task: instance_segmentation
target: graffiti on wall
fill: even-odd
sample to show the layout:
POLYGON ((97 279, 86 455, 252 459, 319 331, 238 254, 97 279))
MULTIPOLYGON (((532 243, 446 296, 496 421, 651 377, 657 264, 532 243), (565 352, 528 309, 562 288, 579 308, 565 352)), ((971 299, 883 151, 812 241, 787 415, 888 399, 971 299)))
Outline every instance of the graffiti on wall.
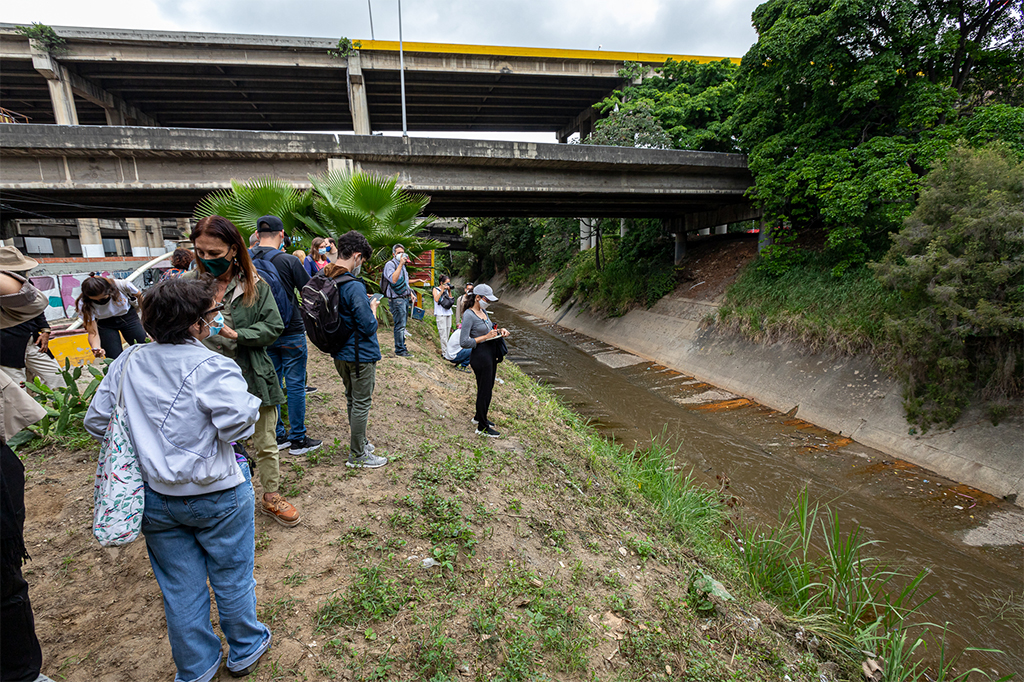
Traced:
MULTIPOLYGON (((77 317, 76 301, 81 292, 81 283, 93 273, 86 272, 56 275, 48 275, 29 278, 32 284, 48 297, 49 304, 45 312, 46 320, 52 320, 77 317)), ((139 288, 144 290, 156 282, 163 273, 165 269, 154 268, 143 273, 135 283, 139 288)), ((94 274, 117 279, 127 278, 133 271, 128 269, 119 271, 103 271, 94 274)))

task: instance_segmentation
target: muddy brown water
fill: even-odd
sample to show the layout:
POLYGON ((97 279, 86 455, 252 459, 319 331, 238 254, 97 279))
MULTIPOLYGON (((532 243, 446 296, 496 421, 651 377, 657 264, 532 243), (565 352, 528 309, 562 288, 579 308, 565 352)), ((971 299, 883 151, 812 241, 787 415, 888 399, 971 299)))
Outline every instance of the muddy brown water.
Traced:
POLYGON ((768 522, 776 520, 802 488, 807 487, 813 500, 829 504, 849 529, 858 524, 864 538, 880 542, 873 552, 912 574, 928 570, 921 592, 935 596, 923 606, 917 620, 948 625, 953 650, 967 646, 1000 649, 1002 654, 967 652, 958 670, 974 666, 999 675, 1024 671, 1024 646, 1018 626, 996 616, 999 605, 1024 598, 1024 512, 1017 507, 804 422, 705 384, 695 379, 500 304, 492 313, 497 322, 510 329, 510 359, 530 376, 553 389, 567 405, 588 419, 602 434, 629 447, 663 434, 682 466, 692 467, 696 477, 718 488, 724 475, 745 517, 768 522))

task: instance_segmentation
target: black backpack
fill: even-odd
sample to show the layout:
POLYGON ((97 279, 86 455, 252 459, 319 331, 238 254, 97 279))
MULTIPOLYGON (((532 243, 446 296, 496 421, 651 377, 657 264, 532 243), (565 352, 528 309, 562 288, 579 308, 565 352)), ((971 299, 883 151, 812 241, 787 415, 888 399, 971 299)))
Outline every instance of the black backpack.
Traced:
MULTIPOLYGON (((347 272, 333 278, 328 277, 321 271, 313 275, 302 290, 301 311, 307 335, 312 343, 323 352, 333 354, 339 351, 348 341, 354 332, 350 311, 341 311, 339 286, 352 281, 362 281, 347 272)), ((356 362, 358 362, 358 342, 356 348, 356 362)))
POLYGON ((279 251, 271 255, 267 252, 255 253, 255 249, 250 249, 249 252, 254 266, 261 278, 267 282, 271 289, 276 304, 286 329, 292 320, 294 311, 287 292, 287 288, 273 260, 277 256, 283 253, 279 251))

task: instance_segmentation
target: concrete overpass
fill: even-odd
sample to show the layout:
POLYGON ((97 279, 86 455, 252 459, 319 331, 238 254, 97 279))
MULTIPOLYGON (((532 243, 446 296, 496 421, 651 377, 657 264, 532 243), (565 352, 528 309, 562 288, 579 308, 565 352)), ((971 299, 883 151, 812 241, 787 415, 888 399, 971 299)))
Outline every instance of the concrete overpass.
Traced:
POLYGON ((139 214, 188 216, 201 198, 215 189, 230 187, 230 180, 270 174, 301 187, 309 187, 308 176, 334 168, 347 168, 398 176, 403 187, 432 196, 427 212, 441 217, 484 216, 650 217, 675 219, 681 232, 752 218, 757 215, 742 197, 753 182, 743 155, 593 146, 348 135, 100 126, 71 126, 0 124, 0 200, 4 219, 35 214, 51 217, 114 217, 139 214))
MULTIPOLYGON (((401 130, 398 44, 390 41, 361 41, 362 48, 348 57, 331 56, 337 39, 59 27, 53 27, 66 42, 66 51, 57 55, 19 33, 17 24, 0 24, 0 106, 27 116, 32 123, 135 125, 280 131, 353 131, 359 134, 401 130)), ((404 52, 409 130, 422 131, 553 132, 563 141, 573 132, 589 133, 598 115, 591 106, 625 83, 618 73, 626 62, 639 62, 652 69, 669 59, 711 61, 721 58, 678 55, 420 43, 406 42, 404 52)))

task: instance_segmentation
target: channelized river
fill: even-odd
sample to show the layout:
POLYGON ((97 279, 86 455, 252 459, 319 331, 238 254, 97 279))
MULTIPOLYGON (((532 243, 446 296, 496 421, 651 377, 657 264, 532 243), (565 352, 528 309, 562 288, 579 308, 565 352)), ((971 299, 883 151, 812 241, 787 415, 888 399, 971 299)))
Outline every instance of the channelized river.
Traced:
POLYGON ((492 316, 513 333, 509 339, 510 357, 525 373, 552 388, 568 406, 589 419, 601 433, 625 445, 643 444, 663 434, 681 464, 714 488, 726 476, 745 517, 770 522, 776 520, 802 488, 807 487, 813 500, 828 504, 849 528, 859 524, 863 538, 881 542, 873 551, 911 574, 929 570, 919 595, 935 593, 917 617, 922 621, 949 625, 953 650, 966 646, 1002 649, 1002 654, 968 652, 957 669, 974 666, 998 675, 1024 671, 1024 647, 1019 626, 1000 614, 1008 603, 1020 605, 1024 597, 1024 512, 1013 505, 855 443, 837 435, 720 390, 672 370, 499 304, 492 316))

